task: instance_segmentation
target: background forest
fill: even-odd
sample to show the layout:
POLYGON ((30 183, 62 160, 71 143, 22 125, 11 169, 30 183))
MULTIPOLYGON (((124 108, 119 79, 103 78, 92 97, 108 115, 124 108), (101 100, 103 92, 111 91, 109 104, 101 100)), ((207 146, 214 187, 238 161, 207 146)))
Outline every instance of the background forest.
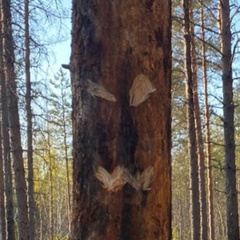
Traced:
MULTIPOLYGON (((67 239, 70 229, 71 191, 72 182, 71 129, 71 90, 68 70, 60 69, 60 65, 69 62, 71 6, 66 1, 47 1, 43 0, 21 1, 12 1, 9 9, 12 17, 12 22, 7 22, 7 5, 11 2, 1 0, 0 56, 1 82, 1 119, 0 126, 1 130, 0 139, 2 143, 0 149, 0 239, 6 239, 6 234, 13 240, 18 238, 21 228, 17 220, 23 216, 17 211, 19 203, 17 189, 26 188, 32 239, 67 239), (13 98, 17 100, 17 108, 12 105, 13 114, 7 107, 12 98, 7 86, 13 84, 4 81, 3 68, 7 68, 3 63, 8 61, 6 56, 11 50, 11 42, 9 47, 8 42, 3 40, 12 30, 12 54, 10 58, 15 58, 16 90, 13 98), (17 186, 18 181, 19 165, 14 150, 20 146, 22 147, 22 162, 27 185, 17 186), (18 111, 20 124, 9 120, 18 111), (21 136, 20 141, 14 140, 16 125, 21 136)), ((221 26, 220 1, 199 1, 189 2, 188 15, 189 30, 191 34, 191 53, 194 87, 195 120, 197 132, 195 140, 198 155, 196 161, 200 163, 198 170, 201 177, 198 178, 200 189, 201 223, 202 239, 227 239, 226 195, 225 190, 224 134, 222 76, 221 26)), ((172 8, 172 239, 186 240, 191 239, 191 215, 189 211, 191 195, 191 181, 189 151, 189 136, 193 130, 189 128, 187 112, 189 103, 186 91, 187 79, 185 43, 186 29, 186 10, 181 1, 172 1, 172 8)), ((239 160, 240 152, 240 136, 238 131, 240 127, 239 94, 240 89, 239 78, 239 57, 240 1, 232 0, 230 6, 230 23, 232 36, 231 40, 235 114, 234 118, 237 168, 236 175, 237 191, 240 187, 239 160)))

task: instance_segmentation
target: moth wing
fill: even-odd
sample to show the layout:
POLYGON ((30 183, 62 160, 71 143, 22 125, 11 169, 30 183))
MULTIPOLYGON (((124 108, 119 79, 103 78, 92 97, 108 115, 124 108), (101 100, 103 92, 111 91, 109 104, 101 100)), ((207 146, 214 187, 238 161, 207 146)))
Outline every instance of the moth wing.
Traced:
POLYGON ((86 80, 87 87, 87 91, 90 95, 102 98, 108 101, 115 102, 116 102, 116 99, 114 95, 109 92, 102 86, 98 84, 93 82, 90 80, 86 80))
POLYGON ((116 191, 120 190, 125 183, 126 183, 124 175, 124 171, 125 169, 123 167, 119 166, 117 166, 114 170, 111 176, 112 176, 112 191, 116 192, 116 191))
POLYGON ((130 106, 137 106, 146 100, 149 96, 149 94, 157 90, 153 87, 153 86, 150 80, 147 76, 143 74, 139 74, 134 80, 131 88, 129 92, 130 100, 130 106))
POLYGON ((96 178, 101 182, 104 188, 108 188, 109 186, 110 183, 111 185, 111 176, 108 172, 108 171, 103 168, 104 167, 99 166, 95 174, 96 178))
POLYGON ((142 190, 147 191, 151 189, 150 186, 152 182, 153 178, 154 170, 152 166, 149 166, 142 172, 141 177, 141 186, 142 190))
POLYGON ((141 188, 141 183, 139 182, 139 178, 137 173, 136 176, 132 175, 126 168, 124 174, 126 181, 127 182, 135 189, 138 190, 141 188))
POLYGON ((102 183, 103 188, 107 189, 107 191, 117 192, 117 191, 121 189, 124 184, 126 183, 123 172, 124 172, 124 169, 122 167, 118 166, 116 167, 112 173, 113 174, 108 174, 110 173, 103 168, 104 167, 99 166, 95 174, 96 178, 102 183))

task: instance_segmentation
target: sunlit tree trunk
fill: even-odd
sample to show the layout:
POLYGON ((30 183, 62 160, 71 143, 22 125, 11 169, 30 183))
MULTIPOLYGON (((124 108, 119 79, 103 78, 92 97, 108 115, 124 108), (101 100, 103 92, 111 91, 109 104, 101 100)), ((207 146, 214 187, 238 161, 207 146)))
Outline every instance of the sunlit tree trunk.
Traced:
POLYGON ((234 117, 233 89, 232 66, 231 39, 232 38, 231 33, 230 6, 229 0, 221 0, 220 3, 221 30, 221 40, 222 62, 222 71, 223 93, 223 103, 224 125, 224 141, 225 163, 226 189, 226 199, 227 221, 227 232, 228 240, 234 240, 239 239, 239 231, 238 208, 238 199, 236 185, 236 175, 235 142, 234 117))
POLYGON ((32 130, 32 118, 31 99, 32 101, 31 92, 31 84, 30 61, 30 44, 29 21, 29 2, 30 1, 26 0, 24 1, 25 13, 25 66, 26 88, 26 97, 25 95, 26 102, 27 124, 27 151, 28 179, 28 194, 29 216, 29 225, 31 226, 29 229, 29 238, 30 240, 34 240, 35 238, 35 216, 34 212, 35 212, 34 189, 34 182, 33 159, 33 152, 32 135, 33 137, 32 130))
MULTIPOLYGON (((203 240, 207 239, 208 235, 207 213, 206 192, 205 170, 205 160, 203 144, 202 130, 201 119, 199 103, 197 82, 197 78, 196 71, 193 75, 194 87, 193 86, 194 92, 193 91, 194 105, 194 110, 196 129, 197 150, 198 161, 199 175, 199 194, 200 200, 201 228, 201 237, 203 240)), ((197 66, 196 64, 195 67, 197 66)))
POLYGON ((200 210, 200 217, 201 215, 200 223, 201 235, 201 239, 205 240, 208 236, 207 211, 206 194, 205 168, 204 144, 203 143, 202 131, 201 116, 199 103, 198 88, 197 66, 196 53, 196 47, 194 35, 195 35, 194 30, 194 24, 193 26, 194 20, 192 7, 192 3, 191 1, 190 13, 190 17, 192 24, 190 24, 191 38, 191 48, 192 72, 193 90, 194 112, 196 131, 197 153, 198 160, 199 180, 199 188, 200 210))
POLYGON ((73 200, 71 239, 105 239, 112 240, 121 239, 148 240, 171 240, 171 175, 170 146, 171 141, 170 96, 171 51, 170 42, 171 16, 170 0, 157 0, 147 1, 129 0, 121 1, 73 0, 73 8, 72 50, 70 66, 72 82, 73 98, 73 200))
POLYGON ((6 0, 1 2, 2 4, 3 29, 4 35, 3 43, 4 57, 5 71, 6 83, 6 87, 8 95, 8 103, 9 119, 11 138, 11 147, 13 159, 13 165, 15 176, 15 182, 17 201, 19 236, 19 240, 25 240, 29 239, 29 235, 28 212, 26 186, 25 176, 25 172, 23 162, 21 142, 20 127, 18 108, 18 98, 16 88, 16 77, 14 67, 15 58, 14 57, 14 46, 12 34, 11 18, 10 1, 6 0))
POLYGON ((205 112, 204 116, 205 120, 205 134, 206 148, 205 153, 206 151, 207 167, 207 175, 208 203, 208 215, 209 235, 209 239, 214 240, 215 240, 215 233, 214 218, 213 197, 213 180, 212 171, 211 152, 210 121, 209 105, 208 100, 208 89, 207 68, 206 50, 205 35, 205 29, 204 12, 204 8, 203 1, 201 0, 201 23, 202 45, 202 70, 203 74, 204 94, 204 98, 205 112))
POLYGON ((191 216, 191 228, 192 240, 200 240, 200 213, 199 190, 199 180, 198 161, 197 150, 196 127, 195 120, 194 111, 195 113, 194 106, 194 87, 192 65, 192 59, 191 50, 192 36, 190 22, 190 0, 183 0, 184 17, 185 45, 186 71, 187 83, 186 85, 187 89, 187 119, 188 123, 189 145, 190 167, 190 184, 191 206, 190 212, 191 216))

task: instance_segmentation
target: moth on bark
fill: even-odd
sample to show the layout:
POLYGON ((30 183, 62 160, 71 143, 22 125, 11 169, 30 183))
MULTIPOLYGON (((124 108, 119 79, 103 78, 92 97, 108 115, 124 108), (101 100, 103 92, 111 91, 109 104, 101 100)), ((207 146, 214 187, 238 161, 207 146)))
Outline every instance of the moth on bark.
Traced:
POLYGON ((124 174, 125 171, 123 167, 119 166, 116 167, 111 174, 105 169, 103 167, 99 166, 95 174, 96 178, 102 183, 103 188, 104 188, 108 191, 115 192, 119 191, 126 182, 124 174))
POLYGON ((112 102, 116 102, 116 99, 114 95, 109 92, 102 86, 88 79, 86 81, 86 89, 88 93, 94 97, 99 97, 108 101, 112 102))
POLYGON ((130 106, 132 106, 136 107, 147 99, 148 99, 149 95, 155 91, 157 90, 153 87, 153 86, 150 80, 147 76, 143 74, 139 74, 133 81, 132 87, 131 88, 129 92, 130 100, 130 106))
POLYGON ((115 192, 119 191, 126 183, 128 183, 136 190, 148 191, 151 190, 150 186, 153 178, 154 170, 152 166, 148 166, 141 174, 139 171, 134 175, 131 174, 128 169, 121 166, 117 166, 113 171, 111 174, 105 169, 102 167, 100 165, 95 173, 96 178, 100 181, 103 187, 104 188, 108 191, 115 192))

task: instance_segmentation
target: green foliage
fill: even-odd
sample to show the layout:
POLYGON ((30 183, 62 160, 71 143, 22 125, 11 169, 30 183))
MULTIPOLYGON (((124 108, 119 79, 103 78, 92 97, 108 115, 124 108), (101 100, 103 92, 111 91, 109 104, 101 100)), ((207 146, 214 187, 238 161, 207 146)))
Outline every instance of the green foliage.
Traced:
POLYGON ((47 112, 44 112, 44 116, 45 122, 40 132, 35 133, 34 140, 34 164, 35 186, 35 193, 37 213, 37 217, 36 217, 39 235, 43 236, 46 239, 58 239, 68 235, 69 231, 69 208, 68 204, 69 198, 67 188, 68 190, 69 185, 71 189, 72 181, 66 177, 71 175, 72 168, 71 155, 71 120, 70 116, 71 110, 71 104, 70 106, 71 96, 70 85, 69 80, 61 70, 59 72, 49 86, 48 91, 50 100, 47 105, 47 112))

